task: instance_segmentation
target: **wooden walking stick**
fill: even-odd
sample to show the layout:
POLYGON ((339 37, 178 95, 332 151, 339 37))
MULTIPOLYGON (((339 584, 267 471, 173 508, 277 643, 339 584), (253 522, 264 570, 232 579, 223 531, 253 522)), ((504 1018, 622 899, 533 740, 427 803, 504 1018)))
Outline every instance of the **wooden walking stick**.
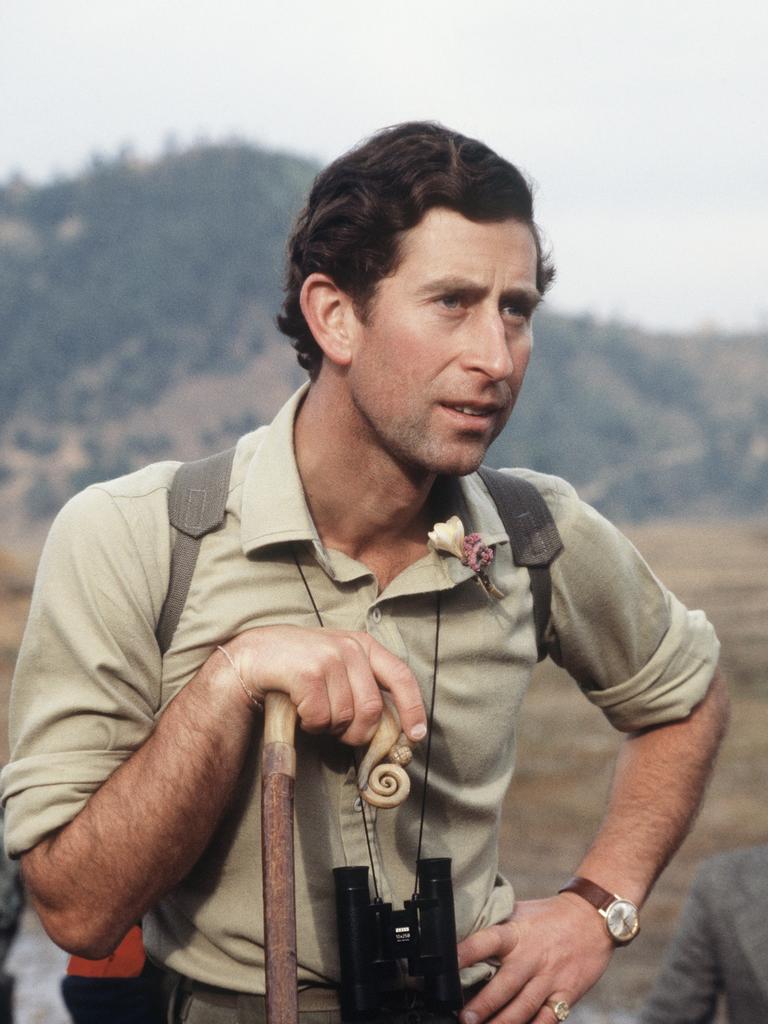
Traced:
POLYGON ((266 1012, 268 1024, 298 1024, 298 1007, 295 896, 293 833, 294 788, 296 763, 295 746, 296 710, 286 693, 270 692, 265 695, 265 709, 262 777, 262 849, 266 974, 266 1012))
MULTIPOLYGON (((266 976, 266 1006, 267 1024, 298 1024, 297 950, 293 830, 294 786, 296 767, 295 742, 296 710, 287 695, 280 692, 270 692, 265 695, 263 760, 262 767, 262 849, 266 976)), ((410 788, 410 781, 404 769, 411 759, 410 743, 401 731, 396 710, 385 695, 382 721, 358 770, 358 787, 365 802, 378 807, 393 807, 405 800, 410 788), (392 763, 380 763, 387 756, 392 763)))

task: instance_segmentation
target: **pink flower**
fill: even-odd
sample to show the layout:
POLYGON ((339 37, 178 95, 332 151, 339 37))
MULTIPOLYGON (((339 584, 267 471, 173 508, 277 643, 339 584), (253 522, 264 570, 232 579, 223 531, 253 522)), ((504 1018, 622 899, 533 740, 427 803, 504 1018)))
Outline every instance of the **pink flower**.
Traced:
POLYGON ((494 551, 483 542, 481 536, 477 533, 472 533, 465 537, 463 544, 464 556, 462 560, 464 564, 468 565, 475 573, 479 574, 491 563, 494 557, 494 551))
POLYGON ((439 551, 444 551, 455 556, 475 573, 477 580, 489 596, 501 598, 502 594, 492 583, 486 571, 494 557, 494 551, 486 545, 478 533, 471 533, 465 537, 463 525, 458 517, 453 516, 445 523, 436 523, 433 529, 428 535, 433 547, 439 551))

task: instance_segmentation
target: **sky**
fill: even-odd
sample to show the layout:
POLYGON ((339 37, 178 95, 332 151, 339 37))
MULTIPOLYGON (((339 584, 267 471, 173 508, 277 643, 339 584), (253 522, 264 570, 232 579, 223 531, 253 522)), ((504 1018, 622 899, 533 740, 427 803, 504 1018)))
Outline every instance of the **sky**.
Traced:
POLYGON ((768 328, 768 136, 765 113, 768 90, 768 5, 762 0, 630 0, 540 0, 537 4, 495 0, 284 1, 268 5, 250 0, 0 0, 0 183, 19 173, 36 183, 75 173, 95 154, 110 155, 129 144, 140 156, 158 155, 171 138, 180 146, 235 137, 327 161, 381 126, 409 119, 432 118, 483 140, 525 170, 536 184, 537 218, 554 253, 559 277, 547 301, 556 310, 632 322, 651 329, 768 328))

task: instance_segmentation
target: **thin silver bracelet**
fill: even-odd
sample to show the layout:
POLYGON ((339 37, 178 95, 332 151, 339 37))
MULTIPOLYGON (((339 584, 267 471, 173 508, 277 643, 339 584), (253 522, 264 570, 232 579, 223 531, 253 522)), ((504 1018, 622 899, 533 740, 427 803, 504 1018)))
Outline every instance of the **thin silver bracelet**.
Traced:
POLYGON ((263 699, 258 698, 253 692, 249 690, 241 676, 230 654, 224 647, 217 645, 217 650, 221 652, 229 662, 239 682, 244 693, 256 708, 263 710, 264 704, 263 699))

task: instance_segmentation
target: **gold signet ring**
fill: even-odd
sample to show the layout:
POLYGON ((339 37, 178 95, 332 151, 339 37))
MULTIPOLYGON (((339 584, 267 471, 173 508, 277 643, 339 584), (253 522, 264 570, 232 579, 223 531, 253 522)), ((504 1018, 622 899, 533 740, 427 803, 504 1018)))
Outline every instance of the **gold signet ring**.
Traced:
POLYGON ((567 1000, 551 998, 545 1002, 545 1005, 551 1008, 554 1013, 557 1022, 563 1022, 570 1016, 570 1007, 567 1000))

